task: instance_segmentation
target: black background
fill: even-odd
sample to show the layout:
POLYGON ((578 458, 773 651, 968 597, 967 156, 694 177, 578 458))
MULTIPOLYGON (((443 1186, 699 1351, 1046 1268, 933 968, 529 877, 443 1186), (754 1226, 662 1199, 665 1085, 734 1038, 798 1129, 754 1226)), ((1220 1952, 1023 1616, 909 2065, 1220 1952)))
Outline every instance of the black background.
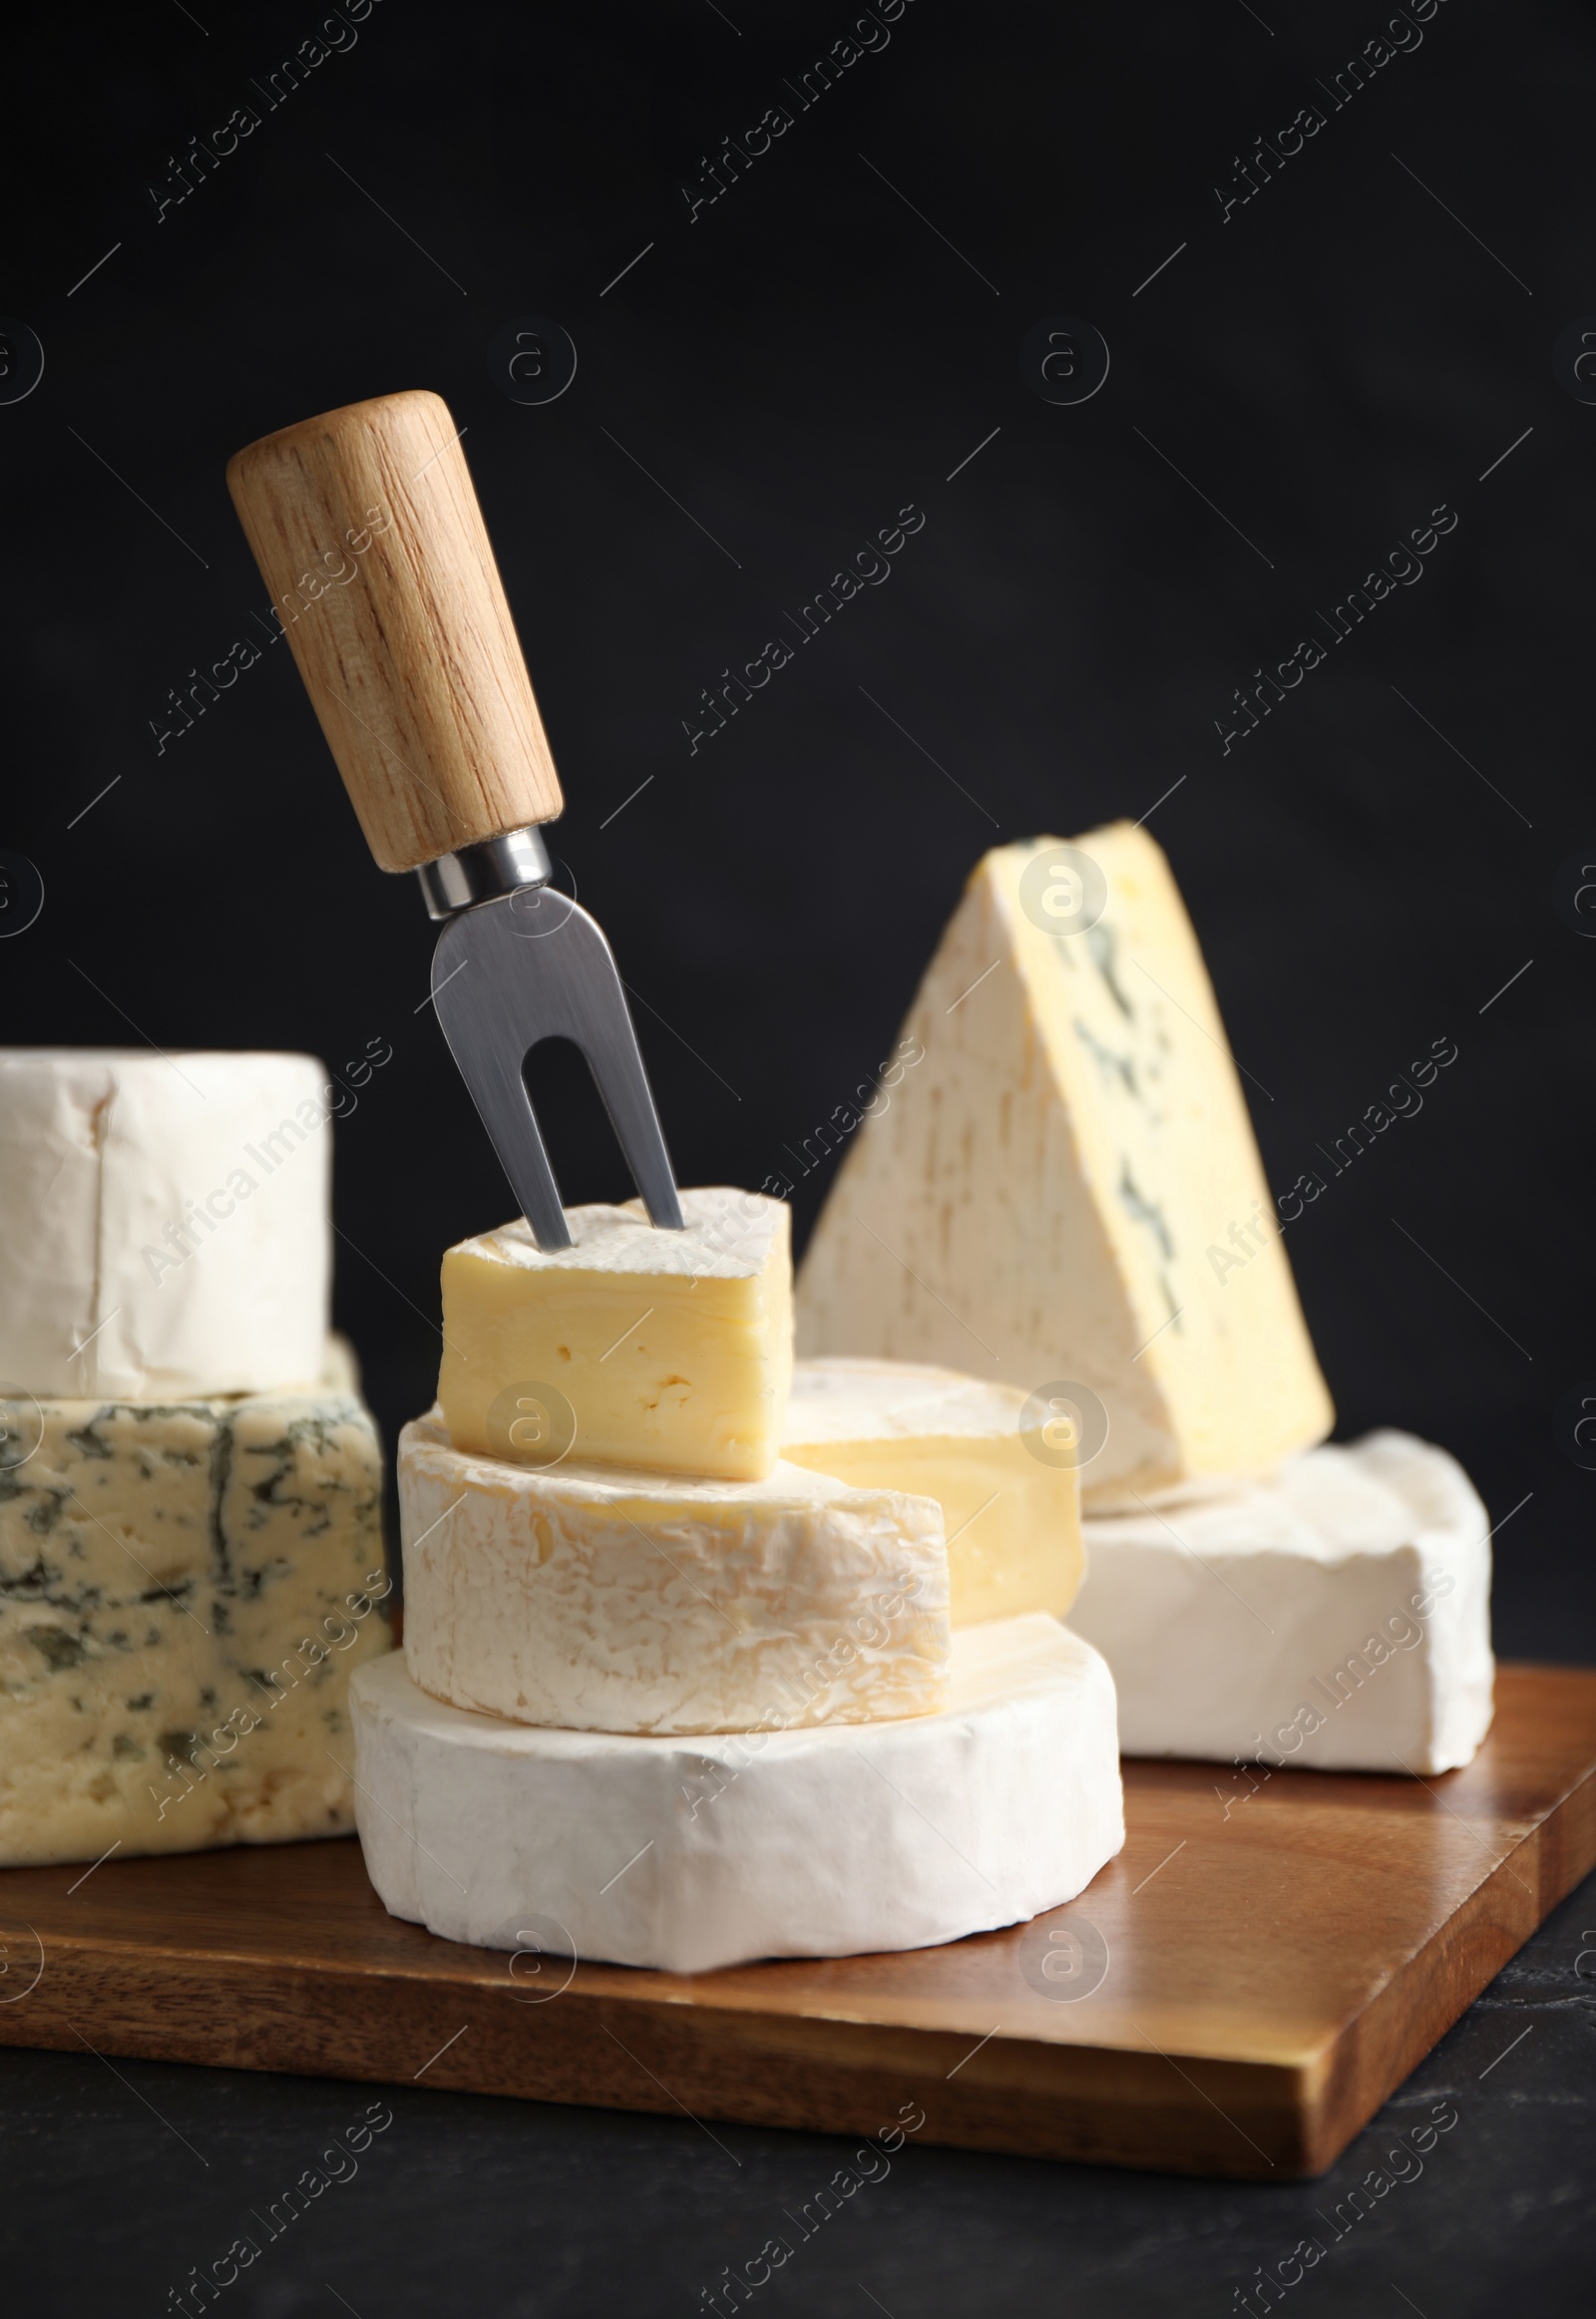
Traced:
MULTIPOLYGON (((0 416, 7 689, 3 842, 42 870, 44 913, 0 954, 8 1041, 310 1048, 336 1066, 379 1037, 395 1050, 337 1136, 338 1306, 388 1437, 432 1395, 438 1254, 508 1212, 505 1186, 425 1000, 432 936, 413 883, 374 871, 285 649, 275 646, 180 734, 167 695, 259 628, 266 601, 223 488, 226 457, 257 434, 363 395, 427 385, 450 401, 474 471, 571 802, 552 848, 617 949, 682 1181, 760 1183, 883 1057, 963 879, 990 842, 1151 814, 1203 938, 1275 1189, 1284 1190, 1437 1036, 1460 1050, 1423 1105, 1330 1185, 1287 1242, 1346 1434, 1406 1425, 1461 1455, 1498 1520, 1497 1645, 1513 1655, 1596 1658, 1591 1493, 1557 1406, 1596 1369, 1590 1315, 1589 996, 1596 947, 1556 905, 1559 872, 1596 850, 1586 700, 1596 418, 1554 375, 1554 341, 1596 310, 1596 202, 1588 163, 1596 41, 1587 9, 1451 0, 1339 110, 1322 86, 1382 28, 1379 8, 1205 0, 1097 11, 921 0, 805 111, 786 86, 849 29, 844 5, 498 6, 379 0, 357 37, 270 111, 254 86, 316 29, 315 6, 151 5, 52 12, 11 33, 2 308, 39 333, 44 378, 0 416), (784 632, 783 616, 910 503, 928 519, 893 569, 694 753, 701 688, 784 632), (1233 696, 1442 504, 1459 518, 1424 568, 1227 754, 1233 696), (520 407, 489 376, 488 341, 529 314, 569 330, 580 365, 558 402, 520 407), (1055 408, 1020 376, 1025 334, 1062 314, 1102 331, 1111 369, 1091 401, 1055 408), (793 128, 694 219, 704 158, 785 102, 793 128), (1326 127, 1226 219, 1239 157, 1317 102, 1326 127), (157 220, 173 160, 248 103, 260 127, 157 220)), ((479 2163, 508 2203, 419 2206, 456 2265, 424 2281, 388 2247, 377 2290, 340 2276, 362 2319, 418 2310, 683 2310, 749 2232, 697 2188, 691 2128, 416 2097, 463 2185, 479 2163), (563 2213, 584 2198, 659 2254, 606 2281, 601 2240, 563 2213)), ((924 2193, 880 2210, 896 2319, 951 2309, 1164 2309, 1164 2291, 1220 2308, 1275 2244, 1255 2194, 917 2152, 924 2193)), ((1562 2260, 1525 2216, 1557 2206, 1590 2068, 1586 2014, 1545 2094, 1567 2125, 1494 2142, 1502 2259, 1562 2260)), ((625 1189, 586 1088, 556 1065, 543 1084, 568 1199, 625 1189)), ((1444 2231, 1437 2187, 1411 2193, 1403 2286, 1427 2313, 1500 2309, 1479 2262, 1421 2286, 1444 2231)), ((145 2198, 133 2274, 152 2309, 209 2242, 182 2234, 183 2189, 163 2169, 145 2198)), ((353 2095, 227 2080, 238 2150, 301 2103, 309 2131, 353 2095)), ((851 2271, 768 2290, 772 2309, 869 2311, 851 2271)), ((338 2308, 307 2273, 229 2299, 250 2314, 338 2308)), ((33 2236, 33 2308, 75 2310, 72 2261, 33 2236)), ((38 2056, 14 2067, 93 2109, 95 2065, 38 2056)), ((1356 2303, 1347 2265, 1302 2287, 1303 2310, 1356 2303)), ((362 2235, 408 2227, 372 2186, 362 2235)), ((817 1172, 795 1195, 802 1230, 826 1190, 817 1172)))

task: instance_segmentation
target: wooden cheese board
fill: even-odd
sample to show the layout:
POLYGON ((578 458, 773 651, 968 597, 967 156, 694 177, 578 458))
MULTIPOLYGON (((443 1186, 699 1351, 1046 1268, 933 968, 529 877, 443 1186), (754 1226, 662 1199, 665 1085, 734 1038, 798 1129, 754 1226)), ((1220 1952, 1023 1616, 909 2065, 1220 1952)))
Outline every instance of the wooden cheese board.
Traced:
POLYGON ((1596 1859, 1596 1672, 1510 1664, 1499 1669, 1495 1728, 1473 1765, 1434 1779, 1279 1771, 1258 1786, 1218 1766, 1153 1760, 1126 1763, 1127 1846, 1077 1901, 1034 1924, 914 1953, 759 1964, 695 1977, 524 1958, 456 1946, 387 1916, 368 1885, 354 1840, 0 1872, 0 2042, 656 2112, 864 2135, 904 2121, 926 2140, 985 2149, 1222 2176, 1280 2179, 1320 2173, 1596 1859))

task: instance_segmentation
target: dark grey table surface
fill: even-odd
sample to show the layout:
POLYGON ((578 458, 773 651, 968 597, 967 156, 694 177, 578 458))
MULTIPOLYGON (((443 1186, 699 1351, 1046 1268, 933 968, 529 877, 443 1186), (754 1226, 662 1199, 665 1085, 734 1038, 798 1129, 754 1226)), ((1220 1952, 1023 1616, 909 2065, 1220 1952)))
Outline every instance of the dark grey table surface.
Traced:
POLYGON ((20 2050, 0 2051, 3 2266, 8 2308, 31 2319, 219 2309, 237 2319, 441 2319, 469 2313, 487 2319, 644 2319, 733 2309, 859 2319, 1069 2312, 1087 2318, 1275 2309, 1448 2319, 1589 2310, 1596 2276, 1591 2126, 1596 2120, 1596 1876, 1560 1907, 1326 2176, 1312 2183, 1229 2184, 914 2146, 851 2171, 870 2174, 823 2223, 814 2219, 815 2193, 849 2162, 854 2144, 832 2137, 473 2097, 20 2050), (375 2104, 392 2118, 360 2155, 322 2168, 341 2177, 271 2239, 256 2219, 375 2104), (242 2232, 260 2247, 232 2285, 197 2300, 192 2273, 215 2263, 242 2232), (725 2285, 777 2233, 794 2252, 744 2304, 725 2285), (1323 2249, 1276 2298, 1259 2299, 1257 2279, 1308 2240, 1323 2249), (1405 2136, 1437 2115, 1453 2118, 1422 2156, 1405 2136))

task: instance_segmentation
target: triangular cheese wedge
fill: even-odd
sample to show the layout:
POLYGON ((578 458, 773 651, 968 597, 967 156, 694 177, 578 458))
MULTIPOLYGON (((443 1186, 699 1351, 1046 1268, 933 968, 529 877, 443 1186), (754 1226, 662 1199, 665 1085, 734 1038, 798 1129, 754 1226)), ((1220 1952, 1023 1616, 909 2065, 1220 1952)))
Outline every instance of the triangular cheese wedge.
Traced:
POLYGON ((1065 845, 1051 838, 994 849, 979 865, 912 1005, 900 1054, 923 1050, 860 1125, 808 1249, 798 1288, 798 1351, 937 1362, 1024 1387, 1077 1426, 1087 1502, 1110 1503, 1193 1476, 1264 1470, 1325 1436, 1335 1415, 1307 1334, 1244 1098, 1194 933, 1162 851, 1145 832, 1120 822, 1065 845))

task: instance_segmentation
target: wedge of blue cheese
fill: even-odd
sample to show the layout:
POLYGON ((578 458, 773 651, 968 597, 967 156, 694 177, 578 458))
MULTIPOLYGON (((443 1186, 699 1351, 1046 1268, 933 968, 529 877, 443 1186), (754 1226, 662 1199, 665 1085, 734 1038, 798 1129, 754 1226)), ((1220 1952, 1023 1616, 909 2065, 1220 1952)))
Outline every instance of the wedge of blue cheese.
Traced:
POLYGON ((348 1682, 353 1667, 393 1648, 384 1613, 381 1446, 369 1411, 336 1370, 316 1390, 160 1403, 14 1398, 0 1402, 0 1865, 97 1859, 115 1845, 121 1856, 342 1833, 353 1826, 348 1682))
POLYGON ((1267 1471, 1328 1432, 1334 1412, 1305 1327, 1239 1079, 1199 949, 1166 858, 1146 832, 1120 823, 1065 844, 1048 838, 995 849, 978 865, 904 1025, 923 1056, 860 1125, 811 1241, 797 1287, 797 1352, 938 1363, 1016 1386, 1078 1430, 1080 1481, 1087 1506, 1117 1504, 1194 1477, 1267 1471))

